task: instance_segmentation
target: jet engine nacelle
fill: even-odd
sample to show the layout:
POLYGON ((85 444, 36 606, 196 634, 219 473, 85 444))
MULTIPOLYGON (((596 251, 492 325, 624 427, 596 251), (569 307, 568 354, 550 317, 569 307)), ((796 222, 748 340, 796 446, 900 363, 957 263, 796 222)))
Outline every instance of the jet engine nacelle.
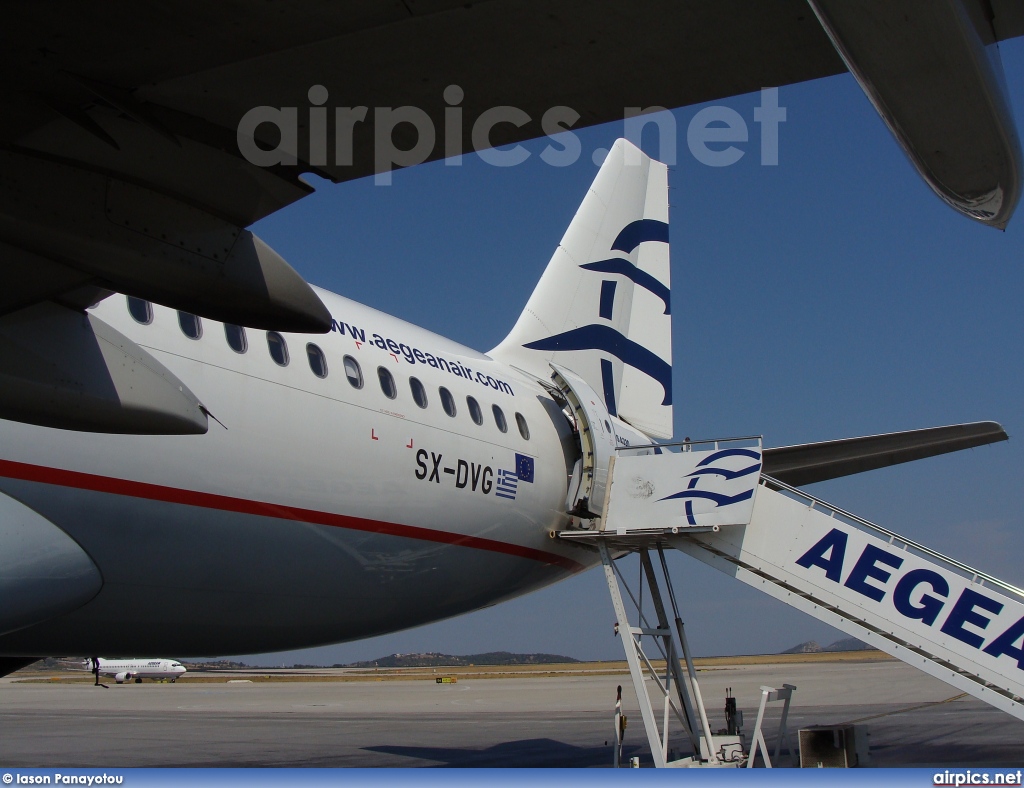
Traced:
POLYGON ((131 680, 134 675, 130 672, 120 672, 115 675, 115 680, 117 684, 121 684, 131 680))

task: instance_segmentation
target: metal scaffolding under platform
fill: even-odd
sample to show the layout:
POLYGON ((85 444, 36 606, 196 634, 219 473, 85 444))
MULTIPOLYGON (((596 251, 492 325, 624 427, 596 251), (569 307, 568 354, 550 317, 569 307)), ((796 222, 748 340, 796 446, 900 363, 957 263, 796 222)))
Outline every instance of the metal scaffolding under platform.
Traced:
MULTIPOLYGON (((638 601, 633 597, 639 616, 638 626, 631 625, 620 591, 620 579, 632 598, 629 588, 614 563, 606 539, 598 539, 597 544, 616 617, 618 634, 622 642, 655 766, 669 766, 669 735, 670 713, 684 726, 693 753, 700 754, 700 736, 711 745, 707 747, 709 765, 723 765, 718 756, 685 635, 685 631, 661 546, 656 549, 671 608, 673 619, 669 621, 658 578, 647 545, 637 548, 657 620, 654 626, 648 622, 638 601), (665 665, 664 673, 660 675, 643 647, 643 637, 651 637, 665 665), (661 697, 661 728, 659 732, 652 700, 645 681, 645 673, 650 676, 661 697), (689 687, 684 679, 680 663, 680 657, 685 664, 689 687)), ((676 760, 672 765, 694 764, 698 762, 692 757, 682 762, 676 760)))

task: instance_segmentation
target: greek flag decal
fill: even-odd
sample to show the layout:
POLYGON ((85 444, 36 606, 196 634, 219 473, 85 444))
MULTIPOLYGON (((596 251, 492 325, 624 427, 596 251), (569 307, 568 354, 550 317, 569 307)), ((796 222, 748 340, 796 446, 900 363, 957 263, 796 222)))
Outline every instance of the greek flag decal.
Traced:
POLYGON ((515 500, 517 491, 518 481, 518 477, 514 471, 499 469, 497 473, 497 478, 495 495, 501 498, 505 498, 511 500, 515 500))

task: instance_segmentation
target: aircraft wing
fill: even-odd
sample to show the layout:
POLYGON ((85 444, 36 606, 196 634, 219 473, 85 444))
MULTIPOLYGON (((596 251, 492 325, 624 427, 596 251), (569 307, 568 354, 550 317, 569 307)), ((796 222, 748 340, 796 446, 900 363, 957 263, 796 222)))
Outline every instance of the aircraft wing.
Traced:
POLYGON ((1007 440, 1008 436, 1002 426, 994 422, 978 422, 775 448, 764 448, 763 453, 763 474, 791 485, 799 486, 992 443, 1007 440))
MULTIPOLYGON (((989 43, 1024 33, 1024 8, 1014 0, 775 0, 759 3, 734 0, 619 2, 607 0, 373 0, 239 3, 48 0, 5 8, 0 115, 0 336, 13 349, 0 358, 0 417, 47 423, 46 414, 26 416, 24 400, 38 401, 33 373, 46 349, 24 343, 23 325, 7 319, 30 305, 55 301, 51 343, 90 341, 87 328, 68 338, 69 315, 113 290, 225 322, 291 331, 327 331, 331 316, 301 275, 245 227, 311 192, 300 176, 310 172, 338 182, 424 161, 622 118, 626 112, 678 107, 840 73, 849 66, 923 176, 947 203, 983 222, 1005 227, 1020 190, 1019 147, 989 43), (474 139, 474 127, 495 107, 517 107, 515 114, 474 139), (284 122, 241 123, 258 106, 284 122), (571 108, 558 128, 543 119, 554 107, 571 108), (461 111, 461 133, 444 131, 453 106, 461 111), (253 163, 255 149, 279 153, 278 163, 253 163)), ((79 382, 97 400, 120 385, 109 365, 79 382)), ((146 426, 156 432, 172 421, 188 432, 205 428, 201 404, 181 403, 189 415, 146 426)), ((126 429, 99 416, 95 429, 126 429)))

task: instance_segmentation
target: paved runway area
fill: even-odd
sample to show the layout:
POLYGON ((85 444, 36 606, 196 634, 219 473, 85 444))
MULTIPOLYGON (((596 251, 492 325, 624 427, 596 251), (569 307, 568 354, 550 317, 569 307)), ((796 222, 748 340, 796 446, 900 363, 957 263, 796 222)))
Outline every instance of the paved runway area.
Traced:
MULTIPOLYGON (((445 766, 603 767, 611 764, 612 711, 617 683, 623 685, 624 707, 629 719, 626 753, 651 763, 628 675, 545 678, 487 679, 462 678, 455 685, 439 685, 430 681, 131 684, 97 688, 84 684, 32 684, 0 679, 0 766, 351 766, 372 767, 445 766)), ((701 671, 699 678, 714 729, 724 726, 723 697, 730 686, 746 716, 747 732, 752 728, 762 685, 797 684, 790 728, 865 720, 871 732, 873 766, 1015 766, 1024 762, 1024 723, 971 698, 952 699, 958 691, 899 662, 735 666, 701 671)), ((781 703, 768 718, 766 737, 773 746, 781 703)))

